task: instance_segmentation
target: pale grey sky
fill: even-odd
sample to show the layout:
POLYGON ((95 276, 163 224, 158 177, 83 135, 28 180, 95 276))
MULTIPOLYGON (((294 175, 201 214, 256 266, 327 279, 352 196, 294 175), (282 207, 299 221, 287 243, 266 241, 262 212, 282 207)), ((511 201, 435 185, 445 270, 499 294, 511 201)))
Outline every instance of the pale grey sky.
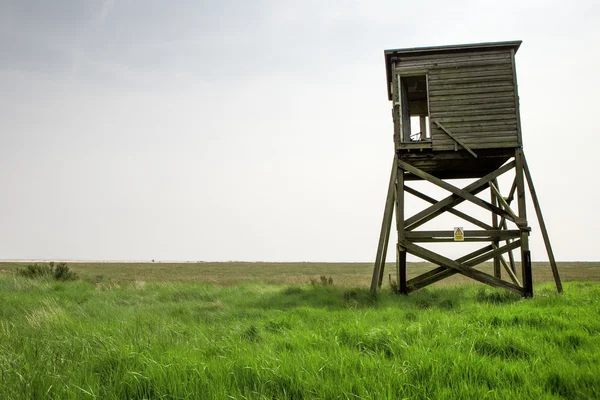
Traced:
MULTIPOLYGON (((596 207, 599 191, 595 182, 599 134, 595 123, 600 85, 600 4, 596 1, 406 1, 180 1, 43 1, 3 0, 0 11, 0 259, 356 261, 374 260, 393 151, 391 110, 386 95, 383 49, 490 41, 523 40, 517 59, 524 145, 558 260, 599 260, 600 252, 595 233, 600 222, 596 207)), ((546 259, 538 226, 532 220, 532 259, 546 259)), ((456 256, 466 250, 454 244, 447 253, 456 256)), ((439 229, 450 229, 457 224, 450 218, 439 229)), ((407 204, 414 211, 420 202, 407 204)))

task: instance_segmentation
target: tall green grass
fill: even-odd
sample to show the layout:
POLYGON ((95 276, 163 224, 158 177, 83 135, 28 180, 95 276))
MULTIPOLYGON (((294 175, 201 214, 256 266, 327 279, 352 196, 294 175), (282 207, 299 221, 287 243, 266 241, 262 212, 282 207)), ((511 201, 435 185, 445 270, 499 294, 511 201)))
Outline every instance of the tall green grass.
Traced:
POLYGON ((600 398, 600 284, 567 283, 563 295, 556 294, 552 286, 538 286, 535 299, 525 300, 506 292, 468 285, 418 291, 406 297, 384 291, 373 298, 367 290, 319 286, 291 287, 256 285, 222 287, 189 284, 143 283, 96 285, 83 281, 60 282, 4 276, 0 280, 0 399, 224 399, 323 398, 327 399, 466 398, 600 398))

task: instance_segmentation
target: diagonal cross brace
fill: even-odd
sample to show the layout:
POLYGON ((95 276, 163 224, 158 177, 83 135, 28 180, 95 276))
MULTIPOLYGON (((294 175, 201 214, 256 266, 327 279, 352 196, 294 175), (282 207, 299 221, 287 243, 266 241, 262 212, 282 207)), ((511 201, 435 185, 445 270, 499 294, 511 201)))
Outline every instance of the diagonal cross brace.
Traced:
POLYGON ((514 222, 519 226, 523 225, 524 221, 520 218, 510 214, 510 213, 479 198, 474 195, 467 190, 461 189, 438 178, 407 163, 401 160, 398 160, 398 166, 404 170, 432 183, 468 201, 496 214, 514 222))
MULTIPOLYGON (((453 207, 465 201, 465 199, 459 196, 452 194, 435 204, 425 209, 409 218, 405 220, 405 230, 412 230, 443 213, 448 208, 453 207)), ((472 193, 477 193, 485 189, 490 181, 515 167, 515 161, 513 160, 497 170, 479 179, 465 187, 463 190, 472 193)))
MULTIPOLYGON (((467 265, 471 265, 475 260, 475 258, 463 264, 433 252, 427 249, 404 240, 401 244, 409 253, 441 266, 456 270, 461 274, 488 285, 502 287, 522 295, 524 293, 522 288, 513 284, 502 280, 485 273, 472 268, 467 265)), ((486 256, 492 254, 491 257, 495 255, 494 253, 498 250, 503 249, 507 250, 508 247, 516 246, 517 247, 521 245, 520 240, 517 240, 509 245, 487 254, 486 256)))

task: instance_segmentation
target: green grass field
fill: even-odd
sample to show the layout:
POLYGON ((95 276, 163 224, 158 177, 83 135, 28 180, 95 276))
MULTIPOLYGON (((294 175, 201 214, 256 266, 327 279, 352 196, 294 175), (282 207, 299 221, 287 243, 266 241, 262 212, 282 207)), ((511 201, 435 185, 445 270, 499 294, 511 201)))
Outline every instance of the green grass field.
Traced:
MULTIPOLYGON (((595 264, 573 264, 570 270, 561 265, 566 292, 559 296, 550 282, 535 285, 535 298, 526 300, 510 293, 474 284, 444 285, 416 292, 408 296, 396 296, 386 287, 374 298, 367 291, 369 269, 366 264, 296 264, 251 264, 223 264, 223 270, 209 264, 70 265, 83 278, 73 282, 28 279, 14 275, 15 264, 0 264, 0 393, 1 399, 227 399, 323 398, 327 399, 466 398, 566 398, 600 398, 600 287, 595 264), (333 276, 335 286, 305 285, 309 277, 333 276)), ((543 276, 543 265, 536 266, 537 277, 543 276)))

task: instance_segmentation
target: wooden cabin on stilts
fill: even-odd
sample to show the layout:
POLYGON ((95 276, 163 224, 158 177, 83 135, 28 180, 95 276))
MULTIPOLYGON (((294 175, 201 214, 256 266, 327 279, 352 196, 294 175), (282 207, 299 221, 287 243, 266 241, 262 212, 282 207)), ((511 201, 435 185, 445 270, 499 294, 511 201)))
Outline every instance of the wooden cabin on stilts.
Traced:
POLYGON ((528 165, 523 150, 515 60, 521 41, 501 42, 389 50, 385 51, 388 98, 393 102, 394 138, 395 150, 371 286, 372 293, 381 287, 394 211, 397 234, 396 259, 396 280, 399 293, 406 294, 458 273, 488 285, 504 288, 528 297, 533 296, 532 270, 529 243, 530 227, 526 207, 526 187, 530 193, 558 291, 563 291, 556 263, 528 165), (481 247, 458 258, 452 259, 425 247, 424 243, 481 242, 481 247), (445 213, 450 213, 477 228, 464 230, 461 226, 444 230, 424 230, 421 226, 445 213), (407 253, 438 266, 427 273, 407 279, 407 253), (435 199, 410 185, 415 181, 423 181, 449 192, 446 198, 435 199), (405 215, 405 198, 407 194, 425 201, 429 206, 410 216, 405 215), (461 203, 485 210, 488 219, 474 218, 475 214, 455 209, 461 203), (514 175, 510 189, 503 195, 497 180, 503 174, 514 175), (493 261, 493 275, 476 268, 481 263, 493 261), (465 178, 473 179, 467 186, 459 187, 450 182, 465 178), (489 202, 477 194, 489 190, 489 202), (520 263, 515 262, 514 254, 520 250, 520 263))

